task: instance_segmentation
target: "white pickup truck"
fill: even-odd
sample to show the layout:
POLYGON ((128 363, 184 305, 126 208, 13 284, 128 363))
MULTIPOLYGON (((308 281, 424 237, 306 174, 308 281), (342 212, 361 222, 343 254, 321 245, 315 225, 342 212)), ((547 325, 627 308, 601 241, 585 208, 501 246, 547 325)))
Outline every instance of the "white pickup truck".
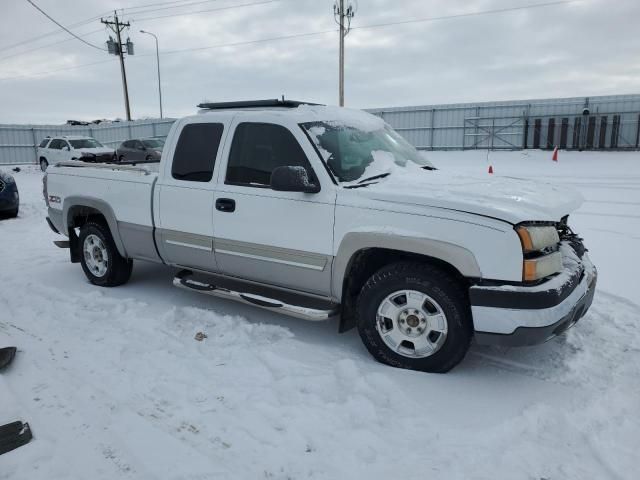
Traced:
POLYGON ((229 298, 312 321, 340 316, 340 332, 356 326, 366 347, 377 360, 397 367, 444 373, 461 361, 474 338, 478 344, 530 345, 544 341, 566 330, 585 314, 593 299, 597 275, 580 239, 567 224, 568 215, 581 204, 580 196, 555 186, 514 179, 460 177, 438 170, 378 117, 359 111, 288 101, 259 101, 201 105, 199 114, 176 121, 168 135, 160 163, 143 167, 63 162, 48 170, 43 181, 50 228, 70 238, 55 243, 70 248, 71 262, 80 262, 89 281, 102 287, 127 283, 134 259, 162 263, 179 269, 173 284, 210 295, 229 298))

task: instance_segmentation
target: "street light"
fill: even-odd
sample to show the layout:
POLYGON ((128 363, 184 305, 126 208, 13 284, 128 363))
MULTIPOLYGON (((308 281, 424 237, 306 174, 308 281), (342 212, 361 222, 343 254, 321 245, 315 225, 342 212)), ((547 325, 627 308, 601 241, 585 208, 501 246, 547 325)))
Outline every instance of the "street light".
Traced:
POLYGON ((156 35, 148 31, 140 30, 140 33, 148 34, 154 37, 156 46, 157 68, 158 85, 159 95, 160 116, 161 120, 163 118, 162 101, 161 83, 160 72, 159 56, 158 39, 156 35))

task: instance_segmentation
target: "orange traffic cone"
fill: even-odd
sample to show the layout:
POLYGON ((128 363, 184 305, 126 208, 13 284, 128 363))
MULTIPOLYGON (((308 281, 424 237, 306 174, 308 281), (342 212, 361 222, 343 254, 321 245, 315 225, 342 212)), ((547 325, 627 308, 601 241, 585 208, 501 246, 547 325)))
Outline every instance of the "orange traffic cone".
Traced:
POLYGON ((495 173, 493 172, 493 168, 491 164, 488 169, 488 173, 491 174, 495 173))
POLYGON ((558 148, 557 145, 554 149, 553 153, 552 160, 556 162, 558 161, 558 148))

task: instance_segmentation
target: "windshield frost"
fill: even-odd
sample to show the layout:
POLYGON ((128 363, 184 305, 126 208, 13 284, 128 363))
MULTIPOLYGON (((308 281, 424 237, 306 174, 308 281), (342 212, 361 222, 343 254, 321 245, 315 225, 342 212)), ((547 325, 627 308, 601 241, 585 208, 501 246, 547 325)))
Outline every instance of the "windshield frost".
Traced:
POLYGON ((398 170, 406 171, 411 168, 432 167, 429 161, 425 158, 401 136, 387 125, 375 130, 363 130, 354 126, 344 125, 332 122, 311 122, 301 124, 316 145, 326 163, 340 182, 349 183, 361 181, 377 175, 390 174, 398 170))

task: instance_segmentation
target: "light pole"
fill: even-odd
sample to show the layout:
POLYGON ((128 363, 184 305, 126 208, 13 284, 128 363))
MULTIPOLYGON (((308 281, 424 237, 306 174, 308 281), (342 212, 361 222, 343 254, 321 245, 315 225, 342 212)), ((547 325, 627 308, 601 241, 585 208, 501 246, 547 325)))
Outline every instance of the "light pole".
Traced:
POLYGON ((157 68, 158 85, 159 97, 160 117, 162 120, 163 116, 162 102, 161 81, 160 73, 159 54, 158 39, 156 35, 148 31, 140 30, 140 33, 148 34, 154 37, 156 46, 157 68))

